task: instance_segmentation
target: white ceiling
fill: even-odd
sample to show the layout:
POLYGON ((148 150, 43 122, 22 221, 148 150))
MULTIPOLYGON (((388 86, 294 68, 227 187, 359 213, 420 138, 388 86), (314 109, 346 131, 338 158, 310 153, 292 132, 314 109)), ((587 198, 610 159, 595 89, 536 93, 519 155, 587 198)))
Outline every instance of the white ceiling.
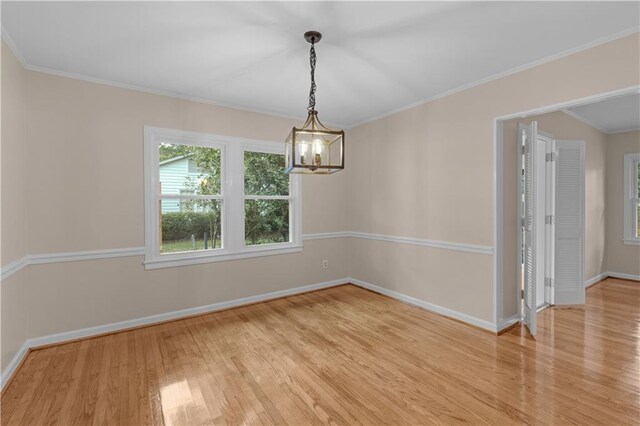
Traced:
POLYGON ((640 130, 640 94, 637 93, 629 95, 616 97, 602 101, 581 106, 566 109, 565 111, 575 117, 606 133, 617 133, 635 130, 640 130))
POLYGON ((3 35, 31 69, 47 70, 180 96, 198 98, 225 105, 288 116, 305 117, 309 85, 308 45, 301 36, 308 29, 320 30, 324 36, 317 48, 317 108, 323 121, 348 127, 530 63, 624 32, 640 24, 640 3, 636 2, 402 2, 285 2, 263 3, 191 2, 16 2, 2 1, 3 35))

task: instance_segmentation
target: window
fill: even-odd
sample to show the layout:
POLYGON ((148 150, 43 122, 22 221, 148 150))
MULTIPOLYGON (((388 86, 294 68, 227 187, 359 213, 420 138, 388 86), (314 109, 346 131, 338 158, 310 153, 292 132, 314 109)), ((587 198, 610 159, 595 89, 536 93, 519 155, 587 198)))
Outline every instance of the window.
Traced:
POLYGON ((301 250, 300 177, 284 174, 284 144, 149 127, 145 127, 144 153, 145 157, 145 267, 149 269, 295 252, 301 250))
POLYGON ((640 153, 624 154, 624 235, 624 244, 640 245, 640 153))

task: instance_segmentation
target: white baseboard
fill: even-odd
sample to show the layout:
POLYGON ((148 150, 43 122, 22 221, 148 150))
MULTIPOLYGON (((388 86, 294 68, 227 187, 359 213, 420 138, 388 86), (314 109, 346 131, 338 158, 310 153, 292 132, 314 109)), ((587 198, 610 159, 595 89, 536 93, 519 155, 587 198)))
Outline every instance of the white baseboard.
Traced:
POLYGON ((137 327, 198 315, 265 301, 331 287, 348 283, 348 279, 338 279, 330 281, 273 292, 197 307, 180 310, 97 326, 28 339, 21 347, 7 367, 2 373, 0 379, 0 390, 5 385, 29 350, 42 346, 120 331, 137 327))
POLYGON ((28 342, 27 340, 20 348, 14 356, 8 365, 2 373, 0 379, 0 389, 3 389, 5 385, 16 370, 22 361, 26 356, 30 349, 28 342))
POLYGON ((517 322, 519 318, 513 317, 503 320, 497 325, 489 321, 484 320, 447 308, 354 278, 344 278, 310 285, 222 302, 123 321, 28 339, 22 346, 7 367, 2 373, 0 379, 0 389, 4 387, 30 349, 34 349, 42 346, 115 332, 151 324, 203 314, 240 306, 331 287, 348 283, 391 297, 397 300, 417 306, 424 309, 495 333, 517 322))
POLYGON ((609 277, 615 278, 619 278, 637 281, 640 281, 640 275, 636 275, 623 273, 613 272, 610 271, 603 274, 608 276, 609 277))
POLYGON ((604 279, 609 277, 614 278, 618 278, 637 281, 640 282, 640 275, 627 274, 623 273, 608 271, 593 277, 586 281, 585 282, 585 289, 599 282, 604 279))
POLYGON ((521 321, 521 317, 520 316, 516 314, 508 318, 500 320, 497 327, 497 332, 499 332, 511 326, 516 323, 521 321))
POLYGON ((355 278, 349 278, 349 282, 361 287, 390 297, 403 302, 411 304, 432 312, 461 321, 492 332, 496 332, 499 330, 494 323, 484 320, 456 311, 415 298, 396 291, 375 285, 369 283, 355 278))
POLYGON ((595 276, 585 281, 584 285, 585 289, 595 284, 608 277, 608 273, 606 272, 595 276))

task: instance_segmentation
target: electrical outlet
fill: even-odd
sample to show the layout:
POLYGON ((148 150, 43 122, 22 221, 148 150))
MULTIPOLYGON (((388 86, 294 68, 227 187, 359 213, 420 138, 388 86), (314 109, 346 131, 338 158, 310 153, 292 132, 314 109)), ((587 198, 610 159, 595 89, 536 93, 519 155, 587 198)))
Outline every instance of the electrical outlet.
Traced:
POLYGON ((328 267, 328 260, 323 260, 322 265, 323 269, 327 269, 328 267))

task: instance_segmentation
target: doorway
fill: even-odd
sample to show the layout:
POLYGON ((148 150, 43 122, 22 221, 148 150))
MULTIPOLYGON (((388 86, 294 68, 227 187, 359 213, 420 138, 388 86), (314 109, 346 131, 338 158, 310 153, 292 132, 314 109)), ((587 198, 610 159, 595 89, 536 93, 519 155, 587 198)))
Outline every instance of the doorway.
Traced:
MULTIPOLYGON (((633 132, 640 130, 637 109, 640 90, 637 86, 495 118, 495 221, 496 225, 495 238, 496 255, 494 260, 496 321, 497 331, 503 330, 518 322, 524 321, 523 291, 525 250, 522 245, 525 235, 522 225, 525 207, 522 166, 524 162, 519 124, 529 128, 533 121, 537 121, 540 139, 547 138, 556 141, 556 149, 545 153, 545 163, 548 156, 555 160, 556 182, 552 185, 547 184, 547 173, 544 174, 544 192, 539 178, 537 198, 553 201, 555 213, 537 214, 537 223, 530 222, 537 230, 544 229, 544 242, 552 241, 554 253, 537 245, 536 258, 545 257, 545 265, 554 269, 544 274, 538 273, 535 282, 535 301, 529 304, 537 309, 555 305, 584 303, 586 297, 585 290, 608 275, 640 279, 637 270, 637 255, 633 256, 635 247, 624 238, 622 224, 628 225, 622 212, 634 217, 635 211, 627 208, 629 203, 623 205, 624 197, 621 167, 623 153, 640 151, 633 132), (541 217, 552 222, 552 227, 541 225, 541 217)), ((542 154, 538 151, 535 157, 536 165, 540 167, 542 154)))
POLYGON ((518 167, 521 177, 520 190, 518 195, 519 205, 518 215, 521 219, 522 225, 520 229, 518 245, 520 255, 517 259, 517 267, 521 272, 520 290, 523 296, 525 291, 525 243, 527 236, 525 211, 527 207, 527 202, 532 203, 532 219, 535 223, 535 256, 537 260, 534 273, 535 301, 532 305, 538 312, 553 304, 553 295, 550 285, 553 278, 554 254, 554 228, 552 222, 554 214, 555 164, 553 160, 556 147, 553 135, 538 128, 538 123, 534 120, 530 125, 518 124, 518 134, 522 153, 518 157, 518 167), (527 160, 527 138, 533 137, 534 134, 536 138, 531 140, 531 182, 527 185, 527 171, 525 167, 527 160), (531 198, 527 199, 527 190, 533 191, 531 198))
POLYGON ((537 121, 533 120, 528 124, 518 124, 519 152, 517 156, 521 180, 518 186, 518 204, 519 218, 517 267, 521 272, 520 288, 522 320, 534 337, 537 331, 536 315, 540 310, 555 304, 584 304, 583 267, 584 248, 584 174, 585 142, 576 140, 556 140, 553 135, 539 129, 537 121))

